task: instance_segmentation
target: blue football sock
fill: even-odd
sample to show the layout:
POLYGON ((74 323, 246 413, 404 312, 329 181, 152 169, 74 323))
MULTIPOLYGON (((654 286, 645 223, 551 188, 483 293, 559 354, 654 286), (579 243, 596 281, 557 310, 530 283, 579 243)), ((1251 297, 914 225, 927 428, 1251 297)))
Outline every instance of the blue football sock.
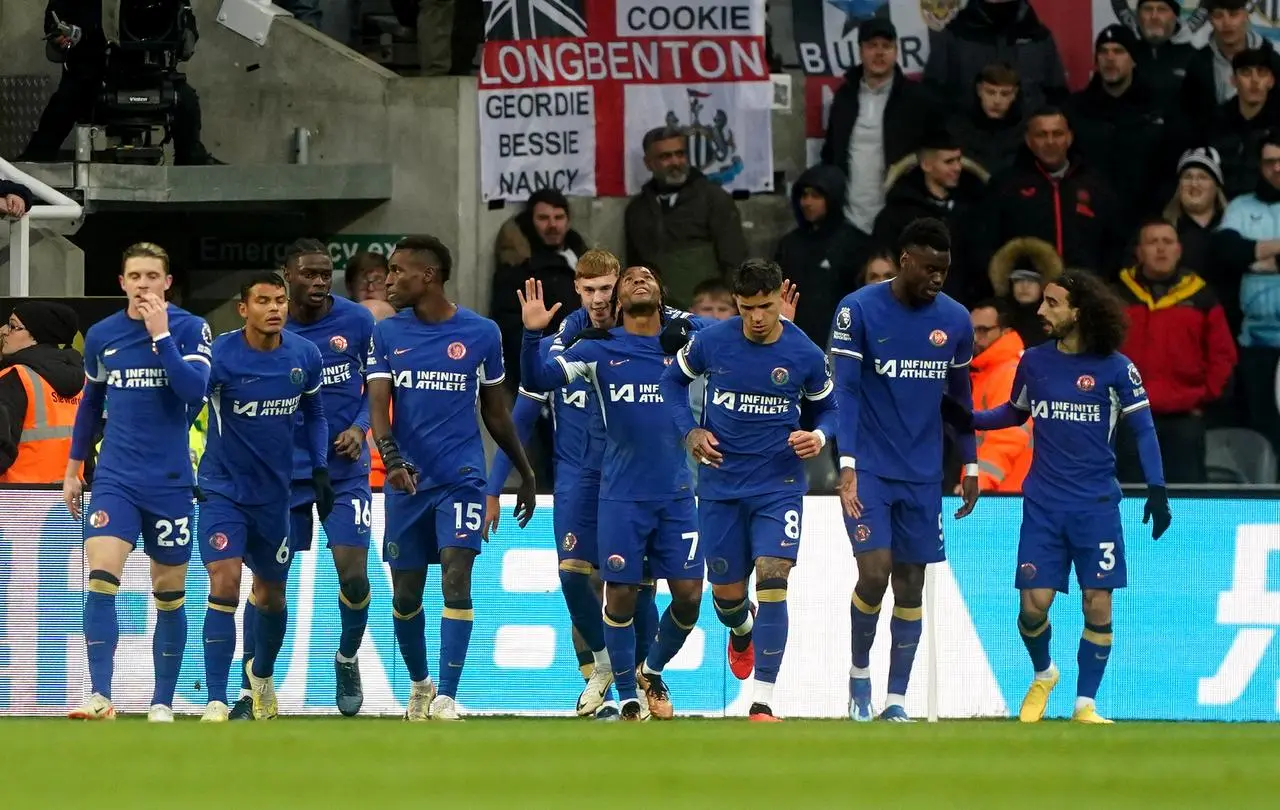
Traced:
POLYGON ((875 639, 880 613, 880 603, 870 604, 857 595, 856 588, 852 597, 850 610, 851 626, 852 667, 862 670, 869 669, 870 652, 875 639))
POLYGON ((227 703, 227 687, 232 660, 234 656, 236 630, 235 621, 236 599, 225 600, 210 596, 208 600, 203 631, 205 677, 208 700, 227 703))
POLYGON ((467 600, 446 601, 441 615, 440 628, 440 641, 439 694, 455 698, 467 655, 474 622, 473 600, 467 600))
POLYGON ((567 560, 562 562, 559 574, 562 592, 574 627, 591 651, 603 650, 604 643, 600 601, 592 589, 590 581, 590 565, 581 562, 581 568, 572 566, 572 570, 566 570, 565 566, 579 561, 567 560))
POLYGON ((155 684, 152 705, 172 706, 185 649, 188 625, 185 607, 185 592, 181 591, 152 593, 158 610, 153 640, 153 661, 155 673, 155 684))
POLYGON ((1094 699, 1101 683, 1112 648, 1113 635, 1111 624, 1096 625, 1086 622, 1078 650, 1078 674, 1077 697, 1094 699))
POLYGON ((1029 654, 1035 673, 1043 672, 1049 669, 1052 664, 1050 649, 1052 629, 1047 615, 1037 619, 1020 613, 1018 620, 1018 629, 1025 647, 1029 654))
POLYGON ((416 609, 406 615, 393 609, 393 622, 395 636, 408 673, 412 681, 422 681, 429 677, 429 669, 426 650, 425 625, 425 617, 421 604, 416 609))
POLYGON ((366 631, 371 597, 368 580, 363 578, 342 584, 339 593, 339 609, 341 625, 338 654, 345 659, 354 658, 357 654, 366 631))
POLYGON ((888 686, 888 695, 905 696, 922 631, 922 610, 919 606, 909 607, 895 605, 890 625, 892 648, 890 652, 890 660, 888 686))
POLYGON ((635 656, 635 666, 639 666, 647 659, 649 651, 655 641, 660 623, 656 603, 656 585, 640 585, 637 594, 634 617, 635 656))
POLYGON ((287 606, 276 612, 267 612, 259 608, 255 628, 256 640, 254 657, 250 665, 254 676, 264 678, 273 676, 275 663, 284 641, 287 625, 287 606))
POLYGON ((119 637, 119 628, 116 607, 116 598, 119 588, 119 578, 104 571, 94 570, 89 573, 83 616, 84 632, 92 691, 111 699, 114 659, 119 637))
POLYGON ((697 622, 697 610, 695 605, 690 615, 677 615, 677 605, 673 602, 664 613, 660 621, 655 643, 651 645, 644 663, 646 670, 656 673, 661 673, 666 665, 679 651, 697 622))
POLYGON ((787 579, 777 578, 758 581, 757 588, 758 610, 753 631, 755 643, 754 654, 754 676, 757 682, 775 683, 779 672, 788 635, 789 621, 787 601, 787 579))
POLYGON ((241 641, 242 657, 240 670, 241 684, 241 689, 247 692, 250 688, 247 671, 248 662, 253 658, 256 648, 257 609, 251 592, 243 611, 241 630, 241 641))
POLYGON ((636 646, 636 633, 633 619, 629 617, 625 619, 613 616, 606 611, 603 618, 603 628, 605 643, 613 666, 614 680, 621 701, 637 698, 637 688, 635 674, 636 646))

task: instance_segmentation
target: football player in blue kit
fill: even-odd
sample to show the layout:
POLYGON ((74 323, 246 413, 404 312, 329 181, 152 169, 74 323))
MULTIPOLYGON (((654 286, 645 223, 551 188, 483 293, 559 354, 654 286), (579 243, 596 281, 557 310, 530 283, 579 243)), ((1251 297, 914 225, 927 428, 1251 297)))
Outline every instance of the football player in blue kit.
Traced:
POLYGON ((287 622, 286 584, 292 557, 288 527, 294 464, 291 453, 282 465, 279 449, 293 447, 298 410, 303 414, 317 512, 323 523, 333 509, 334 496, 327 467, 330 441, 320 393, 323 369, 320 351, 313 342, 284 329, 288 306, 285 283, 274 272, 251 276, 241 289, 239 309, 245 327, 219 336, 212 346, 213 365, 209 383, 209 437, 199 471, 199 483, 206 496, 200 518, 200 554, 209 576, 210 590, 203 634, 208 701, 203 722, 228 721, 227 683, 235 645, 235 614, 239 599, 243 563, 253 572, 252 597, 257 610, 253 652, 244 668, 250 683, 254 719, 272 719, 278 712, 273 676, 275 662, 284 640, 287 622))
MULTIPOLYGON (((357 655, 367 625, 370 597, 367 569, 372 517, 372 499, 369 480, 369 453, 365 441, 369 421, 364 382, 364 364, 372 336, 374 317, 367 308, 332 294, 333 263, 324 244, 314 239, 299 239, 287 248, 283 270, 289 296, 289 316, 284 328, 317 344, 324 366, 321 397, 330 434, 329 473, 335 492, 334 508, 323 526, 339 580, 338 606, 342 629, 334 664, 337 708, 345 716, 355 716, 363 703, 363 693, 357 655)), ((292 552, 310 551, 314 531, 313 516, 315 493, 310 480, 311 464, 307 445, 308 437, 299 413, 299 428, 295 435, 290 531, 292 552)), ((256 609, 250 598, 242 617, 243 650, 247 661, 254 653, 256 609)), ((242 682, 241 696, 231 711, 230 720, 252 719, 252 704, 247 673, 242 682)))
POLYGON ((521 353, 522 377, 527 388, 552 391, 583 377, 591 383, 600 402, 607 437, 600 486, 600 525, 609 527, 597 537, 601 576, 605 582, 604 633, 624 721, 639 721, 642 715, 634 666, 637 633, 633 623, 639 587, 646 574, 667 580, 673 601, 660 621, 658 634, 641 669, 652 717, 666 720, 674 716, 669 691, 662 677, 662 669, 674 657, 697 622, 702 591, 703 557, 699 544, 691 475, 680 436, 663 403, 659 380, 671 358, 664 353, 659 337, 663 327, 662 291, 657 275, 645 267, 629 267, 620 277, 616 293, 621 326, 577 342, 544 361, 539 349, 540 335, 560 305, 546 310, 540 282, 529 279, 521 296, 525 336, 521 353))
POLYGON ((1121 493, 1115 474, 1114 433, 1118 420, 1134 431, 1148 491, 1143 523, 1152 522, 1152 539, 1159 539, 1171 522, 1159 446, 1145 388, 1136 366, 1116 350, 1124 341, 1126 326, 1123 304, 1099 278, 1085 271, 1069 270, 1045 287, 1039 313, 1051 341, 1025 351, 1017 368, 1009 403, 965 418, 964 408, 953 403, 950 412, 962 415, 957 425, 987 431, 1018 425, 1034 417, 1036 435, 1031 467, 1023 487, 1023 511, 1015 583, 1020 592, 1018 629, 1036 672, 1019 711, 1021 722, 1039 722, 1060 674, 1050 655, 1051 627, 1047 616, 1057 592, 1067 593, 1072 565, 1081 588, 1085 626, 1077 651, 1078 681, 1072 721, 1087 724, 1111 724, 1096 709, 1095 699, 1112 649, 1112 593, 1128 583, 1120 507, 1121 493))
MULTIPOLYGON (((550 405, 554 428, 555 489, 554 532, 561 586, 575 634, 575 646, 586 650, 584 673, 586 683, 576 703, 578 716, 598 715, 602 719, 617 718, 617 705, 606 705, 613 677, 604 638, 598 582, 597 525, 600 478, 605 439, 597 400, 587 381, 580 379, 546 395, 521 386, 512 415, 522 442, 528 441, 542 407, 550 405)), ((604 250, 591 250, 580 256, 575 267, 575 286, 591 329, 608 329, 614 325, 613 294, 620 270, 618 259, 604 250)), ((489 474, 486 504, 486 525, 492 533, 498 526, 498 499, 512 464, 503 452, 496 453, 489 474)), ((557 336, 542 337, 540 352, 546 358, 557 336)))
MULTIPOLYGON (((841 470, 841 500, 859 574, 851 600, 850 718, 860 722, 873 720, 869 659, 884 594, 892 581, 894 600, 886 707, 879 718, 894 722, 912 722, 905 708, 906 691, 922 629, 922 603, 925 566, 946 560, 942 527, 943 427, 941 410, 944 392, 972 408, 968 366, 972 357, 973 331, 966 309, 941 291, 950 267, 950 236, 942 221, 925 217, 909 223, 899 238, 899 275, 890 281, 866 286, 845 297, 837 307, 830 343, 840 404, 836 440, 841 470)), ((960 519, 972 511, 979 495, 975 435, 970 430, 957 437, 957 450, 965 465, 962 483, 963 505, 955 516, 960 519)))
POLYGON ((755 669, 756 683, 748 718, 756 722, 776 722, 772 696, 788 635, 787 591, 789 574, 798 556, 806 480, 803 459, 816 457, 836 430, 836 399, 827 355, 791 322, 781 319, 783 276, 777 263, 749 259, 733 274, 732 291, 739 315, 697 332, 662 377, 662 394, 681 436, 698 464, 698 530, 705 552, 718 618, 730 629, 729 662, 735 677, 745 680, 755 669), (701 426, 696 426, 688 398, 688 385, 704 375, 708 381, 701 426), (815 431, 799 429, 801 400, 814 403, 815 431), (747 581, 754 569, 759 614, 755 615, 747 596, 747 581))
POLYGON ((394 633, 411 680, 406 720, 460 720, 456 696, 471 637, 474 616, 471 588, 473 564, 485 538, 485 454, 476 414, 477 401, 486 429, 522 475, 514 514, 521 528, 529 522, 535 506, 535 479, 511 419, 509 395, 503 389, 504 370, 499 327, 495 323, 449 301, 444 291, 453 267, 450 251, 434 236, 411 236, 399 241, 389 260, 388 297, 400 312, 376 325, 370 355, 366 363, 372 430, 387 471, 384 559, 392 569, 394 633), (440 621, 439 690, 428 673, 422 601, 428 564, 439 563, 444 605, 440 621))
POLYGON ((153 645, 155 689, 147 719, 153 722, 172 722, 172 704, 186 643, 185 577, 192 550, 194 481, 188 438, 187 407, 200 408, 210 371, 211 332, 205 321, 163 300, 172 283, 167 252, 155 243, 138 243, 124 250, 120 282, 128 307, 90 327, 85 337, 84 358, 86 381, 73 429, 72 447, 63 485, 64 500, 77 520, 84 518, 85 557, 90 571, 84 608, 84 629, 92 693, 69 717, 90 720, 114 719, 111 693, 114 657, 119 637, 116 598, 127 557, 141 536, 150 565, 157 614, 153 645), (83 516, 81 468, 89 453, 105 407, 111 408, 94 473, 91 512, 83 516))

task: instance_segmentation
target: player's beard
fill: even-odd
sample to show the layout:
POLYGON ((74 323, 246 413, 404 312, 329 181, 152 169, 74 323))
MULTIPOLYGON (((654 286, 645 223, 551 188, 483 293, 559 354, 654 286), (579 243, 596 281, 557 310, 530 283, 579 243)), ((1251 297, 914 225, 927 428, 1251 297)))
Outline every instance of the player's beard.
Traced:
POLYGON ((625 306, 623 310, 625 314, 635 317, 640 317, 652 315, 658 311, 660 303, 656 301, 631 301, 625 306))

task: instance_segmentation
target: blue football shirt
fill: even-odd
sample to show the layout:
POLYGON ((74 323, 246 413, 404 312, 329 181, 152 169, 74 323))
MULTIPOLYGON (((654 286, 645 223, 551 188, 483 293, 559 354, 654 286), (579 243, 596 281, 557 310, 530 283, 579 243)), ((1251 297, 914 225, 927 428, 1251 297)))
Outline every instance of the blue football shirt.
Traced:
MULTIPOLYGON (((369 423, 367 397, 364 382, 364 364, 367 357, 375 322, 372 313, 365 307, 340 297, 330 296, 332 307, 324 316, 312 323, 302 323, 290 318, 286 324, 286 329, 313 342, 320 351, 323 365, 321 396, 329 432, 329 469, 331 478, 335 481, 368 476, 370 461, 368 443, 363 443, 360 459, 354 461, 335 452, 332 444, 340 434, 354 425, 367 434, 369 423)), ((311 476, 311 464, 307 433, 299 413, 293 453, 294 479, 305 479, 311 476)))
MULTIPOLYGON (((94 471, 94 484, 109 484, 139 491, 159 486, 192 487, 193 475, 189 445, 188 405, 173 391, 162 361, 142 320, 132 319, 122 310, 91 326, 86 334, 83 353, 86 378, 92 383, 105 385, 105 407, 110 414, 94 471)), ((168 308, 169 332, 185 362, 211 363, 211 333, 206 321, 169 303, 168 308)))
POLYGON ((922 307, 910 308, 895 297, 888 282, 865 286, 841 300, 834 319, 831 344, 840 409, 837 443, 843 467, 851 464, 886 479, 923 483, 943 480, 943 429, 940 408, 950 375, 968 366, 973 356, 973 331, 969 315, 963 306, 943 293, 922 307))
POLYGON ((717 438, 723 459, 718 467, 706 466, 698 470, 698 496, 714 500, 728 500, 777 492, 804 493, 807 489, 804 464, 787 442, 791 433, 800 429, 801 399, 812 400, 824 413, 836 403, 827 355, 794 324, 783 320, 781 336, 771 344, 754 343, 744 335, 741 317, 734 317, 697 332, 689 343, 676 355, 677 363, 667 375, 682 374, 690 381, 704 375, 707 381, 702 411, 702 425, 717 438))
POLYGON ((486 465, 477 409, 479 387, 500 385, 505 377, 499 326, 490 320, 459 306, 452 317, 440 323, 426 323, 410 307, 376 324, 370 354, 366 364, 367 380, 386 379, 392 382, 392 433, 404 458, 419 471, 418 490, 469 482, 484 486, 486 465))
MULTIPOLYGON (((324 419, 318 396, 323 376, 320 350, 311 341, 283 330, 280 344, 272 351, 260 351, 249 346, 242 329, 220 335, 213 343, 209 401, 209 430, 206 449, 200 463, 199 482, 202 489, 246 505, 260 505, 289 500, 293 469, 291 451, 296 427, 295 416, 300 407, 305 410, 308 420, 324 419)), ((320 463, 307 466, 325 466, 326 448, 317 448, 320 463)))
POLYGON ((661 376, 674 358, 664 355, 658 337, 632 335, 620 327, 610 330, 611 340, 582 340, 544 361, 540 356, 531 376, 525 376, 526 387, 556 389, 582 378, 591 384, 600 405, 606 437, 602 466, 600 499, 605 500, 667 500, 693 496, 693 483, 681 437, 664 404, 660 388, 661 376))
POLYGON ((1139 369, 1125 356, 1116 352, 1106 356, 1063 353, 1054 341, 1025 350, 1015 373, 1010 404, 1035 420, 1035 439, 1030 469, 1023 485, 1023 496, 1048 506, 1065 507, 1118 501, 1122 495, 1115 473, 1114 435, 1119 420, 1150 407, 1139 369))

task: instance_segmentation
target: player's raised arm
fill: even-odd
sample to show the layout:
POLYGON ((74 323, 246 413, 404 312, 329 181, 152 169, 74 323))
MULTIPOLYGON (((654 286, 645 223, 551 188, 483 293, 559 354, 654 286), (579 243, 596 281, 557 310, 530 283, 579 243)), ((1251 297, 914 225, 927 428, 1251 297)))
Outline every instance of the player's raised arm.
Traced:
POLYGON ((520 527, 525 527, 531 518, 536 504, 536 490, 535 477, 512 419, 510 396, 502 384, 505 378, 505 370, 503 364, 501 334, 496 324, 492 324, 491 339, 479 371, 479 393, 481 417, 487 430, 501 451, 507 455, 521 477, 514 515, 520 527))
POLYGON ((534 392, 549 392, 561 387, 579 377, 590 376, 587 364, 581 360, 581 350, 577 349, 578 343, 584 336, 593 338, 606 337, 609 333, 589 328, 581 332, 558 353, 553 342, 551 359, 544 359, 541 350, 542 334, 561 305, 557 302, 549 311, 545 306, 541 281, 527 279, 524 291, 517 291, 522 309, 522 318, 525 328, 521 349, 520 362, 522 381, 525 388, 534 392))
POLYGON ((167 302, 155 293, 148 293, 142 296, 137 306, 158 355, 164 368, 171 388, 181 400, 189 405, 198 404, 205 397, 211 365, 211 333, 207 324, 201 319, 192 319, 183 329, 194 334, 184 335, 181 348, 170 331, 167 302))

